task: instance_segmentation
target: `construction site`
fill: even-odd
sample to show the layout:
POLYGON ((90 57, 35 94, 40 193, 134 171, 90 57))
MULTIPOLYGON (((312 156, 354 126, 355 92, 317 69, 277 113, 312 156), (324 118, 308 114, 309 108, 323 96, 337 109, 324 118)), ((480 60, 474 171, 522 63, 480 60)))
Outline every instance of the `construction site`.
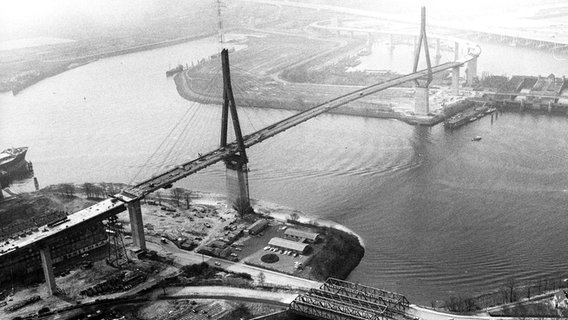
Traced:
MULTIPOLYGON (((61 231, 55 229, 72 221, 75 212, 96 202, 93 191, 99 188, 115 188, 119 186, 92 184, 70 186, 66 184, 46 188, 37 192, 7 197, 0 205, 0 216, 12 222, 5 224, 0 257, 0 294, 3 317, 30 317, 58 312, 101 318, 125 313, 97 307, 103 300, 114 301, 116 305, 130 303, 142 293, 145 299, 159 293, 164 294, 175 287, 205 285, 268 289, 280 288, 282 292, 291 294, 298 290, 308 290, 301 284, 292 284, 264 274, 257 269, 247 272, 246 265, 261 267, 268 273, 273 271, 308 278, 326 279, 328 275, 321 274, 318 255, 327 251, 327 243, 337 236, 328 229, 314 228, 298 223, 298 211, 262 203, 253 205, 258 214, 241 217, 232 209, 227 209, 224 197, 178 189, 166 194, 159 192, 144 201, 141 206, 145 218, 144 231, 147 241, 147 250, 142 250, 133 243, 128 213, 113 214, 61 231), (208 272, 193 275, 186 266, 204 264, 208 272), (52 277, 54 292, 50 292, 50 286, 42 283, 52 277), (25 245, 25 241, 34 239, 43 245, 25 245), (51 270, 46 270, 46 259, 51 260, 51 270), (20 241, 24 249, 17 248, 20 241), (44 250, 47 242, 50 251, 44 250)), ((248 306, 238 302, 213 304, 199 300, 190 302, 176 296, 173 303, 168 302, 157 309, 144 309, 141 302, 138 316, 144 319, 178 319, 172 315, 191 314, 196 319, 215 317, 221 319, 234 311, 255 314, 285 309, 286 303, 277 304, 278 308, 248 306), (174 310, 164 314, 163 308, 174 310)), ((351 247, 345 247, 349 251, 358 251, 351 247)), ((192 292, 182 297, 194 297, 192 292)), ((336 253, 336 258, 342 258, 341 253, 336 253)))

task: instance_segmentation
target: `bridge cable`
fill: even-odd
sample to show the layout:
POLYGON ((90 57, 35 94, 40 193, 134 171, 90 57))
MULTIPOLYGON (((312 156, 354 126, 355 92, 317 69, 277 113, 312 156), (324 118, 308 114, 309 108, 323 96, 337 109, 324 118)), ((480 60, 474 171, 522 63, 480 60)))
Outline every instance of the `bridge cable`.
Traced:
POLYGON ((188 108, 185 113, 184 115, 177 123, 169 132, 167 136, 164 138, 160 144, 154 151, 141 167, 139 171, 134 175, 134 177, 130 180, 129 184, 130 186, 142 171, 148 164, 157 153, 160 149, 167 141, 168 139, 174 131, 181 123, 185 116, 186 115, 192 110, 188 108))
MULTIPOLYGON (((147 160, 134 177, 130 183, 132 183, 140 174, 144 169, 149 169, 150 161, 157 160, 165 155, 164 159, 167 159, 166 151, 172 148, 167 146, 172 142, 170 138, 176 129, 184 122, 188 122, 188 118, 190 120, 189 123, 191 123, 201 105, 195 102, 191 102, 190 105, 184 114, 176 124, 170 131, 153 153, 147 160), (194 112, 190 115, 190 111, 194 112), (159 153, 162 155, 158 157, 159 153)), ((159 161, 150 165, 154 167, 161 161, 159 161)), ((209 89, 212 87, 208 84, 207 87, 209 89)), ((210 79, 210 82, 214 80, 215 79, 210 79)), ((175 140, 174 143, 175 146, 175 140)))
MULTIPOLYGON (((180 162, 181 157, 186 155, 182 151, 189 143, 193 144, 194 139, 198 136, 194 132, 203 132, 202 128, 209 124, 208 121, 203 121, 210 118, 210 115, 216 111, 215 108, 206 107, 206 113, 201 112, 197 117, 195 112, 184 127, 165 156, 162 162, 162 166, 175 164, 180 162), (200 117, 202 121, 198 121, 198 126, 194 126, 194 124, 200 117), (175 149, 174 157, 169 157, 175 149), (190 128, 195 128, 192 130, 187 130, 190 128)), ((211 92, 217 89, 213 84, 217 81, 219 74, 217 74, 209 80, 205 94, 206 97, 211 97, 211 92)), ((206 99, 207 103, 213 99, 206 99)), ((203 143, 206 139, 199 139, 203 143)), ((198 109, 203 111, 203 108, 198 109)))
MULTIPOLYGON (((181 131, 178 135, 178 138, 174 141, 172 145, 167 151, 163 160, 162 161, 161 166, 164 166, 168 160, 172 160, 176 161, 181 153, 177 153, 178 157, 177 156, 175 160, 170 158, 170 156, 175 149, 178 148, 182 141, 185 142, 186 139, 190 132, 189 128, 192 123, 197 120, 196 114, 197 116, 197 111, 202 108, 196 108, 194 113, 190 117, 189 121, 186 122, 181 131)), ((213 83, 216 77, 212 77, 207 86, 208 89, 205 94, 208 96, 213 89, 211 83, 213 83)))
MULTIPOLYGON (((238 105, 240 101, 240 105, 237 106, 238 110, 241 111, 240 113, 244 114, 247 119, 250 126, 248 131, 250 131, 250 127, 252 127, 253 131, 252 132, 256 132, 257 130, 249 114, 250 114, 250 110, 251 108, 244 103, 242 102, 246 102, 246 91, 242 90, 240 85, 236 85, 233 87, 237 90, 233 90, 235 91, 235 96, 238 105)), ((243 132, 243 134, 245 134, 250 133, 250 132, 243 132)))

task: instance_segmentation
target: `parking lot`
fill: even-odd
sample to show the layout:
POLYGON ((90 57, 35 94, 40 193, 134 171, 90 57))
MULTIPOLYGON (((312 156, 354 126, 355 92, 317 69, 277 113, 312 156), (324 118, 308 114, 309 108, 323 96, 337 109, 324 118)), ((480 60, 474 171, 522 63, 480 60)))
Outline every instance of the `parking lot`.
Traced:
POLYGON ((311 257, 311 251, 306 255, 299 254, 295 255, 290 252, 287 255, 284 250, 278 250, 275 248, 269 248, 268 243, 273 237, 285 238, 284 234, 285 226, 279 224, 277 225, 272 225, 267 228, 261 233, 262 235, 251 236, 243 241, 244 245, 242 251, 243 262, 247 264, 258 266, 263 268, 277 271, 289 274, 293 274, 299 270, 295 267, 300 263, 305 266, 307 260, 311 257), (261 257, 266 254, 274 254, 278 256, 279 260, 273 263, 266 263, 261 260, 261 257))

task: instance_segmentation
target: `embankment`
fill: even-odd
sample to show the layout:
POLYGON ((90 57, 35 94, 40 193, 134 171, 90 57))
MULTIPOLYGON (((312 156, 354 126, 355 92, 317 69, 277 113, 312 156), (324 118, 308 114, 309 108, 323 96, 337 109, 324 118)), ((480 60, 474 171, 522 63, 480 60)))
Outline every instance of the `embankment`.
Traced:
MULTIPOLYGON (((261 95, 242 97, 235 97, 237 104, 252 107, 281 109, 303 111, 308 109, 317 105, 315 101, 309 101, 310 97, 300 97, 292 94, 286 97, 277 97, 266 95, 261 95)), ((403 119, 400 113, 393 111, 388 101, 372 103, 363 101, 356 101, 329 111, 329 113, 357 116, 392 119, 403 119)), ((177 90, 180 95, 187 100, 207 104, 222 104, 222 97, 219 93, 219 96, 205 95, 191 82, 200 81, 190 75, 188 70, 177 74, 174 78, 177 90)), ((311 86, 313 91, 318 91, 318 85, 312 84, 303 84, 306 86, 311 86)))

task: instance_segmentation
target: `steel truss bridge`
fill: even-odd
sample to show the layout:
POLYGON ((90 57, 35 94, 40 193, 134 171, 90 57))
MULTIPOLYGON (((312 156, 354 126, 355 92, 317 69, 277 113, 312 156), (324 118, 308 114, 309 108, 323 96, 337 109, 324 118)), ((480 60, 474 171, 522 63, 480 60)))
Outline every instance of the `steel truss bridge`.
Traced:
POLYGON ((300 295, 290 304, 290 310, 295 313, 304 316, 317 319, 340 320, 385 320, 411 318, 406 312, 409 307, 409 302, 403 295, 334 278, 328 278, 319 289, 311 289, 308 293, 300 295))

